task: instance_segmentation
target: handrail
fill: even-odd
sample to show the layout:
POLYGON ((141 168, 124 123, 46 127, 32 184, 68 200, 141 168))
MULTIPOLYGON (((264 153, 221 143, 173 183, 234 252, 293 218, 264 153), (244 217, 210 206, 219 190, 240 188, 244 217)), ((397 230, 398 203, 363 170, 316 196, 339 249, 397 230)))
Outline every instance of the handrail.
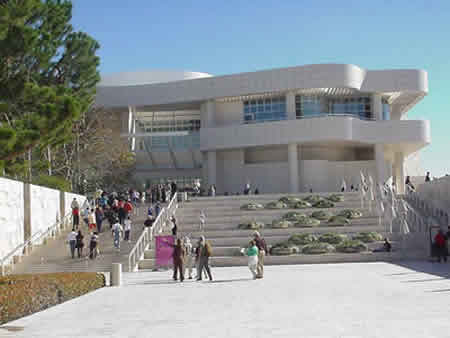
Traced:
POLYGON ((12 258, 19 252, 23 252, 24 249, 38 241, 44 238, 45 239, 49 233, 54 232, 52 231, 58 230, 58 226, 64 224, 65 220, 71 216, 71 213, 66 214, 61 220, 57 220, 56 223, 50 226, 46 231, 40 230, 33 235, 27 240, 23 243, 19 245, 3 258, 0 258, 0 276, 4 276, 6 272, 5 271, 5 266, 8 262, 12 262, 12 265, 14 265, 14 261, 12 258))
POLYGON ((153 240, 154 234, 163 232, 163 228, 169 218, 169 217, 173 215, 177 206, 177 192, 172 197, 168 205, 162 209, 156 218, 151 228, 146 227, 138 239, 136 243, 130 252, 128 256, 128 271, 132 272, 136 271, 136 268, 139 261, 143 257, 145 252, 151 244, 153 240))

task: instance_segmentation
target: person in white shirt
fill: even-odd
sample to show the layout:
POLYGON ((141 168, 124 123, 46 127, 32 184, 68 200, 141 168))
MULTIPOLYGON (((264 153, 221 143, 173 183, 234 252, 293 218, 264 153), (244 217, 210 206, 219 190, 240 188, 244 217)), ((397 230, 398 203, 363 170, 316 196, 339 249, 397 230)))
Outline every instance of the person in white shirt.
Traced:
POLYGON ((77 234, 75 231, 75 229, 71 229, 73 230, 68 234, 67 239, 67 240, 69 244, 71 254, 72 258, 75 258, 76 239, 77 234))
MULTIPOLYGON (((193 247, 190 240, 188 236, 185 236, 183 240, 184 247, 186 252, 184 268, 185 270, 188 269, 189 277, 189 279, 192 279, 192 268, 194 259, 193 254, 194 256, 193 247)), ((186 275, 186 273, 183 274, 186 275)))
POLYGON ((116 221, 112 228, 113 239, 115 248, 119 251, 120 251, 120 242, 121 236, 123 232, 123 229, 120 223, 119 223, 117 219, 116 221))
POLYGON ((130 216, 129 216, 125 219, 124 224, 124 241, 126 241, 130 242, 130 234, 132 222, 131 221, 130 216))
POLYGON ((203 210, 201 210, 199 217, 200 222, 199 226, 199 230, 201 231, 204 231, 204 229, 206 218, 205 214, 203 210))
POLYGON ((73 209, 77 208, 80 209, 80 206, 76 198, 73 198, 73 201, 71 203, 71 208, 73 209))

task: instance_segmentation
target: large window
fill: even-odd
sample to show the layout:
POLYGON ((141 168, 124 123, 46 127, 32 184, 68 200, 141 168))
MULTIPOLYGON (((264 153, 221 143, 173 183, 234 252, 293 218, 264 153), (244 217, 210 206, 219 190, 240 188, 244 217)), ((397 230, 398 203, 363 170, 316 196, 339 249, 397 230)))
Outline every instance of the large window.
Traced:
POLYGON ((389 120, 391 119, 390 114, 390 106, 388 102, 384 99, 383 98, 382 105, 382 119, 385 120, 389 120))
POLYGON ((323 108, 323 103, 325 99, 324 97, 314 96, 310 96, 296 95, 295 99, 296 115, 297 118, 307 117, 321 115, 319 114, 327 113, 323 108))
POLYGON ((371 117, 371 101, 369 96, 361 96, 359 97, 346 97, 330 98, 328 102, 329 108, 329 113, 339 115, 354 115, 362 119, 367 119, 371 117))
POLYGON ((286 100, 284 95, 279 97, 263 98, 246 101, 244 101, 244 120, 246 123, 257 122, 270 121, 283 120, 287 118, 286 109, 286 100))

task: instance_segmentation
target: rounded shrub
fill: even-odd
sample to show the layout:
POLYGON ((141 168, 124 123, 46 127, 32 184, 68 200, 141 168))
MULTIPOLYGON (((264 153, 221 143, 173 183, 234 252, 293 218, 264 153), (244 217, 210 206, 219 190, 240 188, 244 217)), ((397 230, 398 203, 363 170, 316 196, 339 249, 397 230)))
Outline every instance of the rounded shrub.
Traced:
POLYGON ((266 204, 265 207, 267 209, 284 209, 288 207, 286 203, 278 201, 274 201, 266 204))
POLYGON ((294 203, 290 204, 290 207, 294 209, 299 209, 312 208, 312 204, 306 201, 302 200, 301 200, 294 203))
POLYGON ((325 234, 321 234, 318 238, 318 241, 323 243, 334 244, 332 245, 338 244, 344 241, 349 238, 347 236, 343 234, 331 233, 323 233, 325 234))
POLYGON ((331 212, 322 210, 318 210, 320 211, 315 211, 311 214, 311 218, 312 217, 319 220, 326 220, 326 221, 330 219, 333 215, 331 212))
POLYGON ((332 208, 336 205, 334 203, 328 200, 323 200, 315 203, 313 205, 314 208, 332 208))
POLYGON ((305 215, 305 214, 297 212, 289 212, 282 216, 282 218, 285 220, 292 221, 296 222, 294 221, 300 220, 308 216, 305 215))
POLYGON ((300 234, 295 234, 290 236, 288 240, 288 243, 291 243, 295 245, 305 245, 313 243, 317 241, 317 237, 315 235, 311 234, 302 233, 300 234))
POLYGON ((368 246, 364 243, 358 240, 346 240, 336 245, 336 249, 338 252, 347 253, 354 253, 363 252, 368 250, 368 246))
POLYGON ((312 204, 314 204, 320 201, 326 200, 324 198, 318 195, 310 195, 306 197, 303 200, 308 202, 312 204))
POLYGON ((284 203, 288 205, 288 206, 299 201, 301 201, 301 199, 296 197, 288 196, 284 196, 280 198, 279 201, 284 203))
POLYGON ((344 195, 342 194, 333 194, 329 196, 328 195, 327 199, 333 202, 344 202, 344 195))
POLYGON ((339 216, 345 217, 349 219, 354 219, 362 217, 362 212, 358 211, 360 210, 352 209, 344 209, 339 212, 338 215, 339 216))
POLYGON ((300 219, 297 220, 294 224, 295 227, 315 227, 320 225, 320 221, 314 218, 310 218, 312 217, 305 216, 304 218, 300 219))
POLYGON ((316 242, 304 246, 302 249, 302 253, 305 254, 320 254, 331 253, 335 251, 335 248, 331 245, 327 243, 317 242, 316 242))
POLYGON ((280 242, 282 243, 278 243, 271 247, 270 252, 271 255, 290 255, 297 252, 298 250, 298 248, 287 242, 280 242))
POLYGON ((239 208, 242 210, 259 210, 264 208, 265 207, 261 204, 257 203, 248 203, 243 205, 239 208))
POLYGON ((380 234, 376 232, 361 232, 359 233, 352 236, 354 237, 351 237, 355 240, 358 240, 365 243, 370 243, 374 242, 381 241, 383 240, 383 236, 380 234))
POLYGON ((255 230, 260 229, 264 227, 264 223, 253 221, 248 221, 250 222, 245 222, 238 225, 238 229, 247 230, 255 230))
POLYGON ((351 224, 350 220, 342 216, 332 216, 328 221, 326 224, 328 226, 344 226, 349 225, 351 224))
POLYGON ((293 223, 287 220, 283 220, 284 219, 280 220, 274 220, 272 223, 272 228, 288 228, 292 226, 293 224, 293 223))

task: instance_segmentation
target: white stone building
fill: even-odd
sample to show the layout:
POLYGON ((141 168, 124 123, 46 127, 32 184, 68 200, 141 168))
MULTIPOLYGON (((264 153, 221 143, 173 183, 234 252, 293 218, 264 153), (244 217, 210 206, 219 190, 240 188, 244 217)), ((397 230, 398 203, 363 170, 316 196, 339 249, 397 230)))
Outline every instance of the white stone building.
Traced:
POLYGON ((98 87, 97 104, 121 115, 122 127, 121 136, 128 139, 131 148, 137 155, 136 177, 144 182, 169 179, 176 179, 181 185, 199 177, 205 185, 216 184, 218 194, 242 192, 244 185, 248 182, 262 193, 277 192, 338 191, 344 178, 349 186, 358 184, 360 170, 373 176, 376 181, 384 182, 392 177, 400 193, 404 190, 405 159, 431 142, 429 121, 407 119, 407 111, 428 93, 427 73, 422 70, 367 70, 352 64, 318 64, 220 76, 188 72, 167 72, 125 73, 104 77, 98 87))

